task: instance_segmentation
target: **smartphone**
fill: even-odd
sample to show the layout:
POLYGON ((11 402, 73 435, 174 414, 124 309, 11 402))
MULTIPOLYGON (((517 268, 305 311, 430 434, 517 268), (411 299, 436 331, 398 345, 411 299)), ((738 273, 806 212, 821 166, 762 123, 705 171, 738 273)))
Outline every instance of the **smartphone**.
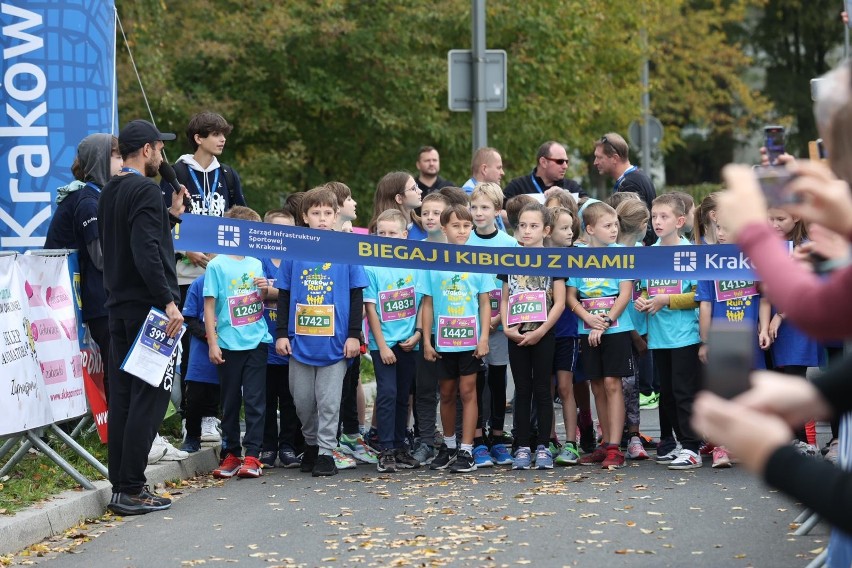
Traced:
POLYGON ((821 91, 822 85, 824 79, 820 78, 815 78, 810 80, 810 92, 812 101, 816 101, 821 91))
POLYGON ((801 196, 791 193, 789 183, 795 176, 784 166, 755 166, 754 170, 761 188, 767 200, 767 204, 769 208, 776 208, 788 204, 797 203, 801 203, 801 196))
POLYGON ((780 155, 785 153, 785 128, 782 126, 776 125, 764 126, 765 142, 765 146, 767 150, 770 164, 774 165, 777 159, 780 155))
POLYGON ((755 350, 756 330, 752 325, 723 322, 714 322, 709 333, 708 342, 708 360, 705 372, 704 388, 723 398, 730 399, 744 392, 750 388, 749 376, 752 368, 755 350))

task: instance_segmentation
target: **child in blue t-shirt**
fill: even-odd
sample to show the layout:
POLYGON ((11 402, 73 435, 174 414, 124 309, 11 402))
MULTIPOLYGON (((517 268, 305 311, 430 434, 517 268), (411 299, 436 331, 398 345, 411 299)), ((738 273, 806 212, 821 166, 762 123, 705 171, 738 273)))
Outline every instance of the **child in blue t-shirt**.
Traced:
MULTIPOLYGON (((262 449, 260 459, 265 467, 274 467, 277 459, 280 466, 286 468, 300 467, 299 455, 303 445, 300 432, 301 428, 296 412, 289 386, 289 357, 277 354, 274 343, 269 343, 266 370, 266 408, 262 449)), ((281 261, 277 259, 263 258, 262 262, 264 275, 269 285, 264 303, 264 317, 271 335, 275 336, 277 325, 277 305, 278 291, 274 285, 281 261)), ((264 216, 264 222, 281 225, 294 226, 294 219, 285 210, 270 210, 264 216)))
MULTIPOLYGON (((402 268, 366 267, 365 271, 369 283, 364 293, 364 305, 370 329, 369 344, 375 371, 377 387, 376 405, 378 433, 381 452, 378 459, 377 468, 379 472, 395 472, 398 468, 409 469, 420 467, 420 462, 412 457, 404 445, 409 413, 409 397, 416 370, 415 351, 422 336, 422 329, 417 325, 419 300, 415 291, 419 276, 416 270, 402 268)), ((376 222, 376 234, 380 237, 407 239, 406 218, 396 209, 389 209, 380 214, 376 222)))
MULTIPOLYGON (((283 260, 275 284, 279 291, 276 350, 279 355, 290 356, 289 381, 297 413, 301 423, 306 445, 301 464, 301 471, 315 476, 332 476, 337 474, 334 456, 338 443, 337 436, 344 376, 351 359, 359 357, 363 302, 363 290, 368 284, 363 267, 317 261, 297 261, 283 260)), ((311 229, 332 230, 338 207, 336 195, 329 188, 319 187, 306 192, 302 202, 303 220, 311 229)))
MULTIPOLYGON (((479 415, 474 443, 474 457, 477 467, 489 467, 496 463, 504 466, 512 463, 512 457, 507 448, 512 441, 504 435, 505 412, 506 408, 507 368, 509 363, 508 342, 500 322, 500 308, 502 293, 502 283, 495 279, 495 288, 491 293, 491 312, 489 342, 489 353, 482 359, 487 367, 484 380, 477 380, 477 403, 479 415), (483 432, 484 422, 483 418, 482 397, 486 381, 491 395, 490 421, 491 449, 487 445, 483 432)), ((470 206, 474 227, 466 244, 470 246, 511 247, 518 247, 518 241, 498 227, 503 201, 503 193, 499 184, 488 182, 475 184, 470 195, 470 206)))
MULTIPOLYGON (((204 315, 210 361, 217 365, 221 392, 223 441, 222 460, 213 474, 217 478, 244 477, 259 477, 262 473, 262 465, 259 459, 262 444, 266 399, 266 376, 267 345, 272 339, 263 317, 263 304, 268 286, 260 260, 251 257, 219 255, 208 263, 204 285, 204 315), (244 405, 246 430, 242 442, 246 452, 245 460, 241 460, 242 450, 240 443, 240 410, 244 405)), ((226 213, 224 217, 259 222, 261 217, 248 207, 234 206, 226 213)))
MULTIPOLYGON (((692 302, 682 309, 673 309, 670 304, 672 295, 694 294, 697 282, 688 280, 648 279, 646 286, 648 298, 641 297, 634 302, 638 311, 648 313, 648 347, 652 350, 654 364, 660 375, 660 413, 665 413, 680 441, 681 449, 657 456, 657 462, 667 463, 670 469, 692 469, 701 467, 702 461, 699 452, 701 440, 690 424, 693 400, 701 386, 701 369, 698 357, 700 342, 696 304, 692 302)), ((679 235, 679 231, 685 224, 686 214, 683 201, 673 194, 663 194, 653 201, 651 215, 653 228, 660 241, 651 246, 668 246, 691 245, 689 241, 679 235)))
MULTIPOLYGON (((626 309, 632 296, 633 285, 632 280, 602 278, 569 278, 567 306, 578 316, 582 363, 586 377, 590 380, 603 436, 601 445, 578 460, 581 465, 601 465, 603 469, 623 467, 625 458, 619 449, 625 418, 625 409, 621 379, 635 374, 630 331, 634 328, 626 309)), ((618 218, 614 209, 601 201, 585 205, 582 214, 588 247, 617 247, 618 218)))
MULTIPOLYGON (((490 320, 491 309, 489 294, 494 287, 494 277, 484 274, 434 270, 422 279, 419 291, 422 295, 422 327, 435 333, 435 346, 428 331, 423 338, 424 357, 429 361, 440 360, 441 365, 440 390, 440 412, 444 435, 444 442, 430 467, 436 470, 449 468, 453 472, 469 472, 477 469, 473 457, 473 444, 478 412, 476 401, 476 381, 482 358, 488 353, 489 325, 482 325, 490 320), (462 398, 462 444, 457 448, 455 429, 457 390, 462 398)), ((457 204, 446 208, 441 215, 441 224, 450 244, 465 245, 473 226, 473 218, 468 208, 457 204)))
POLYGON ((220 388, 216 366, 212 364, 209 358, 204 320, 204 304, 203 291, 205 275, 201 274, 189 287, 182 311, 190 338, 189 358, 184 379, 186 383, 186 435, 181 450, 192 453, 199 451, 202 442, 217 443, 221 442, 221 436, 217 429, 216 417, 219 413, 220 388))

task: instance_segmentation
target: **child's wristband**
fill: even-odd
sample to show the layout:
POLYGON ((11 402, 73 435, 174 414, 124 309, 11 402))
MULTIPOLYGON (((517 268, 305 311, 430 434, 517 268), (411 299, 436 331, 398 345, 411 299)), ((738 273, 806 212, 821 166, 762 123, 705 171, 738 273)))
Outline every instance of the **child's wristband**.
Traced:
POLYGON ((421 336, 423 335, 423 331, 422 328, 416 328, 418 327, 414 328, 414 332, 417 333, 419 332, 421 335, 421 336))

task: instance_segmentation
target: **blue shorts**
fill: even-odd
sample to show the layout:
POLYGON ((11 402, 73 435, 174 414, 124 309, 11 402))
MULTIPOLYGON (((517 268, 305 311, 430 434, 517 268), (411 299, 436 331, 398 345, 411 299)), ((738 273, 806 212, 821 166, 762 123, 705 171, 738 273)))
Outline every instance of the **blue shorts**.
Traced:
POLYGON ((555 340, 553 367, 554 372, 561 371, 566 371, 574 373, 576 370, 579 353, 579 337, 557 337, 555 340))

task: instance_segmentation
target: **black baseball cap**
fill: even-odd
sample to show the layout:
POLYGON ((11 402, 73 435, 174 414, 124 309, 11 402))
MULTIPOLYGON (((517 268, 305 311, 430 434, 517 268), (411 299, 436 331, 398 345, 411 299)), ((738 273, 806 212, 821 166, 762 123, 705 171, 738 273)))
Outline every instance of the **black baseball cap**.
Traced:
POLYGON ((125 156, 143 147, 146 143, 150 143, 156 141, 169 141, 177 139, 175 133, 162 133, 150 122, 140 119, 129 122, 120 132, 119 137, 119 148, 122 155, 125 156))

